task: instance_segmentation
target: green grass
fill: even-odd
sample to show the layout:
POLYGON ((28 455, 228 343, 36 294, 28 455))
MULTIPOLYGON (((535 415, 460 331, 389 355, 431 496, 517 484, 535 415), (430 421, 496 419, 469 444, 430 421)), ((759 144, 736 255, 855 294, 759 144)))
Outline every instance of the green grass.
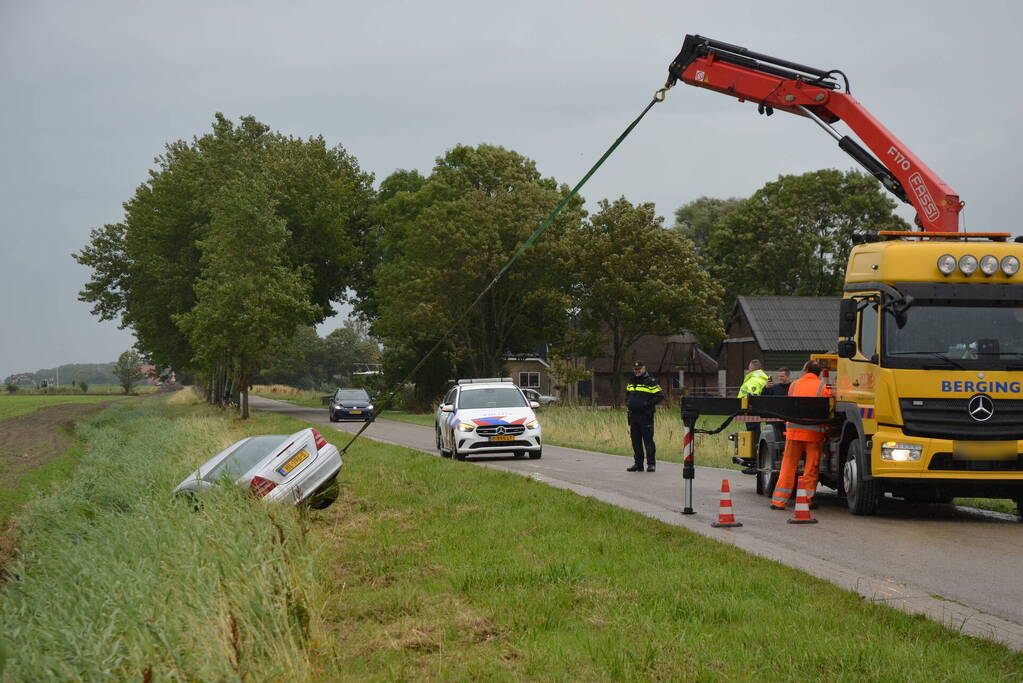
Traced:
POLYGON ((96 396, 84 394, 72 395, 26 395, 17 393, 0 395, 0 421, 21 415, 27 414, 46 406, 76 403, 87 403, 117 400, 121 398, 127 398, 123 394, 119 397, 106 395, 96 396))
POLYGON ((382 418, 426 426, 433 428, 435 425, 435 417, 434 413, 422 414, 424 413, 412 413, 400 411, 385 411, 379 416, 382 418))
POLYGON ((674 527, 508 473, 483 470, 379 445, 350 464, 345 475, 343 501, 312 534, 333 548, 337 584, 344 587, 328 605, 328 626, 337 637, 336 666, 350 678, 384 679, 717 680, 791 680, 819 678, 822 671, 835 680, 991 680, 1018 675, 1023 657, 997 645, 966 637, 926 620, 867 602, 825 582, 674 527))
POLYGON ((4 529, 9 518, 25 503, 44 492, 51 490, 70 476, 75 465, 80 459, 84 451, 82 444, 75 444, 61 455, 42 466, 28 472, 19 478, 16 486, 12 488, 0 488, 0 530, 4 529))
MULTIPOLYGON (((625 410, 600 409, 566 406, 548 406, 535 411, 542 424, 544 443, 632 457, 630 434, 625 410)), ((682 462, 683 427, 676 408, 658 410, 655 419, 655 441, 658 461, 682 462)), ((697 465, 736 469, 741 469, 730 461, 735 451, 732 442, 728 441, 728 435, 745 428, 734 423, 717 435, 696 434, 695 439, 695 460, 697 465)), ((382 417, 428 426, 434 426, 434 415, 387 411, 382 417)), ((702 429, 720 426, 721 418, 703 418, 696 426, 702 429)))
MULTIPOLYGON (((817 579, 672 526, 515 475, 424 456, 406 449, 360 440, 346 459, 341 500, 329 509, 304 515, 288 507, 266 507, 227 487, 206 496, 199 512, 169 497, 169 490, 210 453, 246 433, 293 431, 306 423, 263 413, 243 424, 216 410, 161 400, 117 405, 80 426, 88 445, 74 479, 58 493, 39 500, 22 515, 24 547, 0 603, 0 680, 133 680, 151 673, 154 680, 525 680, 790 680, 827 677, 842 680, 997 680, 1013 678, 1023 669, 1023 655, 863 599, 817 579)), ((324 436, 338 444, 348 436, 330 431, 324 436)))

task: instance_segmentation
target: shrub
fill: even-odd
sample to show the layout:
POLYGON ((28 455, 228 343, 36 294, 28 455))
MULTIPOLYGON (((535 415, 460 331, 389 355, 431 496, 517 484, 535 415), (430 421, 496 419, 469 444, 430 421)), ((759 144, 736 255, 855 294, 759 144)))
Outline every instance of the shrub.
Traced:
POLYGON ((10 394, 17 392, 19 388, 16 384, 12 383, 8 383, 6 387, 7 392, 10 394))
POLYGON ((88 384, 86 381, 82 380, 77 383, 79 388, 83 393, 87 393, 88 391, 88 384))

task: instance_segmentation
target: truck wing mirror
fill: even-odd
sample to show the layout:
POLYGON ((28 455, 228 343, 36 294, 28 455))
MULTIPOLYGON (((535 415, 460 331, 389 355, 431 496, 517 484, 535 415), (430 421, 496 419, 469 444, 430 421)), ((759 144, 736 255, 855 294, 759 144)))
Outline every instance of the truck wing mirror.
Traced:
POLYGON ((856 299, 848 298, 840 301, 840 315, 838 337, 850 338, 856 335, 857 321, 858 302, 856 299))
POLYGON ((837 354, 840 358, 851 358, 855 356, 857 348, 857 343, 853 340, 849 339, 847 340, 843 340, 838 343, 837 354))

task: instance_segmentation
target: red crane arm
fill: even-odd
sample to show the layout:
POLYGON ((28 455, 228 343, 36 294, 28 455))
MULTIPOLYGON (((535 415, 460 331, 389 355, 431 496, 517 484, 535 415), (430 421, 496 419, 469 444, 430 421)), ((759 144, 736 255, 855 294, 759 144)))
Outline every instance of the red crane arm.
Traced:
POLYGON ((834 76, 842 72, 822 70, 753 52, 747 49, 695 35, 686 35, 681 52, 669 68, 668 88, 678 80, 758 104, 760 113, 770 115, 777 109, 812 119, 838 141, 839 145, 896 196, 913 206, 917 212, 917 222, 925 232, 959 232, 959 216, 963 203, 950 187, 847 92, 840 91, 834 76), (843 120, 873 154, 869 153, 853 139, 837 132, 830 124, 843 120))

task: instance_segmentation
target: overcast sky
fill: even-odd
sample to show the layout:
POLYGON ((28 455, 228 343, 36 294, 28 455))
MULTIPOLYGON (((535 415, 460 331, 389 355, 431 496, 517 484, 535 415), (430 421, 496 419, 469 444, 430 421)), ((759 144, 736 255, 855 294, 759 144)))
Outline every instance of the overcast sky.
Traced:
MULTIPOLYGON (((1023 14, 1019 3, 983 0, 921 2, 669 1, 368 2, 45 2, 0 0, 0 377, 66 362, 110 362, 134 342, 129 332, 96 319, 76 296, 90 275, 69 256, 87 243, 90 229, 123 219, 123 207, 168 142, 205 133, 218 110, 233 119, 250 114, 279 132, 302 137, 322 134, 330 145, 342 144, 378 182, 399 167, 429 172, 436 158, 457 143, 502 145, 534 159, 542 173, 572 186, 649 101, 686 33, 697 33, 812 66, 841 69, 849 76, 853 95, 966 200, 965 228, 974 231, 1019 231, 1012 198, 1020 195, 1023 94, 1015 80, 1023 14)), ((582 191, 591 210, 598 199, 624 196, 633 203, 652 201, 670 225, 675 208, 701 196, 747 196, 780 174, 854 166, 829 137, 807 120, 784 114, 761 118, 750 104, 682 85, 657 106, 582 191)), ((321 334, 341 323, 336 319, 321 327, 321 334)))

